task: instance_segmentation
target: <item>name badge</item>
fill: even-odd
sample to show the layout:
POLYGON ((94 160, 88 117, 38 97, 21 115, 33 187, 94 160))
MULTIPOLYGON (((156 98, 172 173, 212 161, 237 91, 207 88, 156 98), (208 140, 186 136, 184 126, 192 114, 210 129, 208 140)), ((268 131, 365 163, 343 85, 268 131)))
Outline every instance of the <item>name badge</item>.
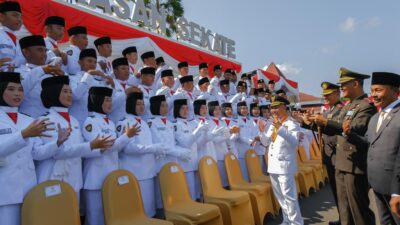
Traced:
POLYGON ((12 129, 10 128, 6 128, 4 129, 0 129, 0 135, 8 134, 12 133, 12 129))
POLYGON ((327 117, 327 119, 332 119, 333 118, 333 114, 328 114, 327 117))
POLYGON ((354 111, 353 110, 349 110, 348 112, 347 110, 346 117, 352 117, 354 113, 354 111))
POLYGON ((184 133, 189 133, 189 131, 187 130, 185 130, 184 133))

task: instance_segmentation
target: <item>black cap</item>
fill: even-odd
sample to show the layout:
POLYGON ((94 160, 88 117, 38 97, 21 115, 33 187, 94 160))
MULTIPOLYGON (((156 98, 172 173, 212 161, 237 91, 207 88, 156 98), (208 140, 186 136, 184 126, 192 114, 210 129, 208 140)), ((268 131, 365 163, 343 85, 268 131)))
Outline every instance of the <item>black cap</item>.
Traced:
POLYGON ((275 81, 273 80, 269 80, 268 84, 275 84, 275 81))
POLYGON ((141 55, 142 62, 143 61, 148 58, 155 57, 155 55, 153 51, 149 51, 144 53, 141 55))
POLYGON ((160 57, 156 58, 156 63, 157 65, 162 63, 166 63, 165 62, 163 57, 160 57))
POLYGON ((260 79, 256 82, 259 84, 262 84, 266 82, 262 79, 260 79))
POLYGON ((133 92, 129 94, 128 94, 126 98, 126 104, 125 108, 127 113, 135 115, 137 115, 136 110, 136 104, 137 100, 143 100, 143 93, 141 92, 133 92))
POLYGON ((113 69, 115 69, 119 66, 125 65, 128 66, 129 64, 128 65, 128 60, 124 57, 119 57, 121 58, 117 58, 112 61, 112 65, 113 69))
POLYGON ((167 70, 163 70, 161 73, 161 77, 173 76, 173 71, 170 69, 165 69, 167 70))
POLYGON ((146 74, 145 75, 149 74, 151 75, 155 75, 156 69, 152 67, 143 67, 140 71, 141 75, 142 75, 146 74))
POLYGON ((250 110, 251 110, 256 107, 260 107, 258 105, 258 103, 251 103, 250 106, 250 110))
POLYGON ((213 69, 213 71, 219 70, 223 70, 222 69, 221 65, 215 65, 213 69))
POLYGON ((372 75, 371 85, 387 85, 395 87, 400 87, 400 75, 394 73, 386 72, 374 72, 372 75))
POLYGON ((207 103, 208 102, 204 99, 199 99, 197 100, 196 100, 193 102, 194 110, 195 115, 199 115, 200 113, 200 109, 202 105, 206 105, 207 103))
POLYGON ((204 68, 208 68, 208 64, 204 62, 202 63, 200 63, 199 66, 199 70, 200 70, 204 68))
POLYGON ((224 85, 229 85, 229 82, 231 81, 227 80, 220 80, 219 85, 223 86, 224 85))
POLYGON ((255 94, 257 94, 262 92, 266 92, 264 88, 258 88, 256 89, 255 90, 255 94))
POLYGON ((44 89, 53 86, 62 84, 63 85, 69 85, 69 77, 67 76, 51 76, 53 77, 49 77, 42 80, 41 85, 42 89, 44 89))
POLYGON ((33 35, 31 36, 27 36, 20 39, 19 42, 21 49, 27 48, 33 46, 46 46, 45 43, 43 36, 39 35, 33 35))
POLYGON ((237 103, 237 107, 246 106, 247 106, 247 103, 244 101, 239 102, 237 103))
POLYGON ((63 17, 57 16, 51 16, 47 17, 45 21, 45 25, 59 25, 63 27, 65 27, 65 19, 63 17))
POLYGON ((127 99, 143 99, 143 93, 141 92, 133 92, 127 95, 127 99))
POLYGON ((271 107, 280 105, 284 104, 282 105, 289 105, 290 103, 287 99, 278 95, 275 95, 271 96, 271 107))
POLYGON ((242 87, 246 88, 247 86, 246 82, 244 81, 238 81, 237 87, 242 87))
POLYGON ((209 83, 210 82, 208 78, 206 77, 202 78, 201 78, 198 83, 199 86, 203 84, 208 82, 209 83))
POLYGON ((81 50, 79 57, 79 60, 81 60, 86 57, 90 57, 95 58, 97 59, 97 55, 96 50, 92 48, 87 48, 89 49, 85 49, 81 50))
POLYGON ((221 104, 222 109, 223 108, 228 108, 226 107, 232 108, 232 103, 228 102, 225 102, 221 104))
POLYGON ((14 72, 0 72, 0 83, 5 83, 9 82, 16 83, 21 83, 21 78, 20 73, 14 72))
POLYGON ((207 105, 209 108, 216 106, 219 106, 219 102, 217 101, 209 101, 207 105))
POLYGON ((228 69, 230 68, 226 69, 224 73, 228 73, 232 74, 232 69, 228 69))
POLYGON ((188 62, 185 61, 183 62, 178 63, 177 67, 179 68, 177 69, 180 69, 184 67, 188 67, 189 66, 188 62))
POLYGON ((125 56, 130 53, 137 53, 137 48, 135 46, 131 46, 126 48, 122 51, 122 55, 125 56))
POLYGON ((277 96, 278 95, 281 94, 285 94, 286 96, 286 92, 282 89, 280 89, 276 91, 277 96))
POLYGON ((179 111, 181 107, 181 106, 186 105, 188 105, 187 100, 188 99, 176 99, 174 102, 174 111, 173 109, 174 118, 180 117, 179 116, 179 111))
POLYGON ((245 73, 244 72, 241 76, 241 78, 247 78, 247 74, 245 73))
POLYGON ((113 89, 106 87, 100 87, 94 86, 89 89, 89 95, 104 96, 106 96, 111 97, 112 95, 113 89))
POLYGON ((111 38, 107 36, 103 36, 103 37, 98 38, 94 41, 94 45, 97 47, 104 44, 111 44, 111 38))
POLYGON ((69 36, 71 36, 81 34, 87 34, 87 28, 82 26, 74 26, 76 27, 72 27, 67 31, 69 36))
POLYGON ((0 13, 2 13, 10 11, 16 11, 21 13, 21 8, 19 3, 17 2, 11 1, 8 1, 0 3, 0 13))
POLYGON ((183 84, 187 82, 193 82, 193 76, 191 75, 186 75, 188 76, 184 76, 179 79, 180 83, 183 84))

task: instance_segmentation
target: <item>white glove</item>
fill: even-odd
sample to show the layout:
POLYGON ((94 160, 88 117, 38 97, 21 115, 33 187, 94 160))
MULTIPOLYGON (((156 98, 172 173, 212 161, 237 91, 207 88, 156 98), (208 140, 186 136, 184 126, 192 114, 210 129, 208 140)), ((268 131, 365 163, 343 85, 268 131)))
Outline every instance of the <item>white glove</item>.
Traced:
POLYGON ((221 128, 217 128, 211 131, 211 134, 217 136, 223 135, 224 133, 224 129, 225 131, 224 127, 219 127, 221 128))
POLYGON ((204 123, 200 123, 197 127, 193 132, 193 136, 194 134, 195 136, 201 132, 206 131, 208 131, 208 124, 204 123))
POLYGON ((229 139, 231 135, 230 132, 229 128, 227 127, 225 127, 224 131, 223 129, 223 134, 226 139, 229 139))

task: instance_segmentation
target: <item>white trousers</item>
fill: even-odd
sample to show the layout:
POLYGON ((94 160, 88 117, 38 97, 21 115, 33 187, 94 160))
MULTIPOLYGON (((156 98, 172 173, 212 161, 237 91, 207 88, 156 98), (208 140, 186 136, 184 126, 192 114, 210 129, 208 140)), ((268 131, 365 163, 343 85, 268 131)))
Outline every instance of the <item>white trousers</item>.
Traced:
POLYGON ((155 193, 155 182, 154 178, 150 178, 152 179, 149 179, 138 181, 140 187, 141 193, 142 198, 145 212, 148 217, 154 217, 156 213, 155 193))
POLYGON ((294 175, 287 174, 283 175, 277 174, 270 174, 271 183, 272 185, 273 191, 282 209, 283 219, 283 223, 294 225, 303 225, 304 221, 301 215, 296 187, 295 179, 294 175))
POLYGON ((84 190, 84 196, 86 205, 85 210, 86 208, 86 214, 85 212, 86 218, 85 225, 104 225, 104 216, 102 200, 102 194, 101 190, 84 190))
POLYGON ((6 225, 20 225, 21 221, 21 208, 22 204, 14 204, 10 205, 0 206, 0 223, 6 225))

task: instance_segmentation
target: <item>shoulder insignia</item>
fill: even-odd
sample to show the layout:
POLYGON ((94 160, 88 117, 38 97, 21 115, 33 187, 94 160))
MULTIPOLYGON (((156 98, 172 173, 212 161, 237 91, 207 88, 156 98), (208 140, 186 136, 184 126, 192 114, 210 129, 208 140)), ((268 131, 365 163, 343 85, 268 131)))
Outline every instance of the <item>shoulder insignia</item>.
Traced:
POLYGON ((89 124, 85 126, 86 131, 91 132, 92 130, 92 126, 93 125, 89 124))
POLYGON ((116 129, 119 133, 120 132, 122 127, 121 125, 118 125, 116 129))
POLYGON ((65 53, 67 53, 67 55, 72 56, 73 54, 73 50, 69 50, 65 53))
POLYGON ((150 121, 147 122, 149 127, 150 129, 152 125, 152 122, 150 121))

